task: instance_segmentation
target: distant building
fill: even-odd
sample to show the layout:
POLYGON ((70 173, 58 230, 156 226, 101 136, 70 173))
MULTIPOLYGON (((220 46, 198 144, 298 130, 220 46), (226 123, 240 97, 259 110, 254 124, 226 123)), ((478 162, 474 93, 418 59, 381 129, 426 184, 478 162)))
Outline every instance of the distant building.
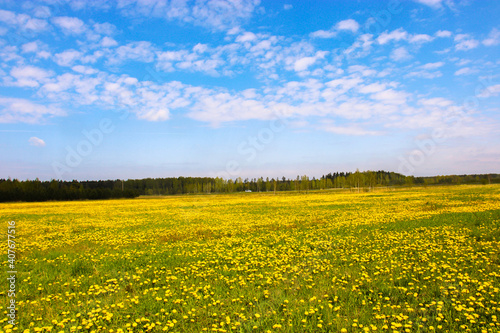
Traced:
POLYGON ((245 190, 245 192, 252 192, 252 191, 248 189, 249 190, 245 190))

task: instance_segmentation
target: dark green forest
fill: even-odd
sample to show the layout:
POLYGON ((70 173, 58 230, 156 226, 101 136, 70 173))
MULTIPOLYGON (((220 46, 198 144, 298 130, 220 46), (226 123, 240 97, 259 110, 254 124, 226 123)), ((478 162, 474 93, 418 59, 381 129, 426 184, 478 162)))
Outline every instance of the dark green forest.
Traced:
POLYGON ((0 202, 22 201, 89 200, 119 198, 131 198, 143 195, 161 195, 244 192, 244 191, 261 192, 291 191, 306 192, 312 190, 319 190, 340 188, 349 189, 356 188, 366 190, 377 187, 398 186, 416 186, 500 183, 500 175, 496 174, 438 176, 432 177, 421 177, 407 176, 394 172, 378 171, 339 172, 330 173, 319 178, 298 175, 296 179, 278 178, 227 179, 204 177, 150 178, 142 179, 91 181, 65 181, 53 180, 49 181, 31 180, 20 181, 16 179, 0 179, 0 202))

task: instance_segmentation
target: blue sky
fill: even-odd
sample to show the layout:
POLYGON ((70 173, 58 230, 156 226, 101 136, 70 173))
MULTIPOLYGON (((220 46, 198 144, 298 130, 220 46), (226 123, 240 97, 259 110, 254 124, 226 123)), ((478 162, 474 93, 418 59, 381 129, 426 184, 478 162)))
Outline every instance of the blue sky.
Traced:
POLYGON ((47 0, 43 1, 0 1, 0 178, 36 179, 109 179, 183 176, 260 177, 308 175, 317 177, 328 172, 381 169, 416 175, 428 175, 499 172, 500 160, 500 58, 500 1, 419 0, 415 1, 318 1, 141 0, 89 1, 47 0))

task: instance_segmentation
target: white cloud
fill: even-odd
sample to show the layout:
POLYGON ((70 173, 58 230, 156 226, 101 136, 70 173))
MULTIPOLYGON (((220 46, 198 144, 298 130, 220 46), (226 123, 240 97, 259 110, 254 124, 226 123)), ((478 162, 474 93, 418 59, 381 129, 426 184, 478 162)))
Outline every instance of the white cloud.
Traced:
POLYGON ((51 57, 51 53, 47 51, 43 50, 37 53, 37 57, 44 59, 47 59, 51 57))
POLYGON ((54 59, 54 60, 59 66, 63 66, 67 67, 72 66, 75 61, 80 60, 81 60, 83 54, 81 52, 71 49, 65 51, 61 53, 55 54, 54 59))
POLYGON ((60 28, 62 29, 63 33, 68 34, 74 34, 76 35, 84 33, 87 29, 85 23, 81 20, 75 17, 71 17, 64 16, 60 17, 56 17, 52 19, 52 22, 60 28))
POLYGON ((152 62, 155 57, 155 49, 151 43, 146 41, 140 41, 136 42, 132 42, 125 45, 121 46, 116 49, 116 58, 110 58, 109 61, 110 63, 114 63, 122 61, 131 60, 143 62, 152 62))
POLYGON ((21 27, 28 30, 37 31, 43 31, 47 29, 49 25, 48 25, 47 21, 40 19, 30 18, 25 21, 21 23, 21 27))
POLYGON ((405 75, 405 77, 410 78, 416 78, 433 79, 439 77, 443 75, 440 71, 434 71, 439 68, 440 68, 446 64, 443 62, 435 62, 433 63, 427 63, 423 65, 417 67, 417 70, 415 70, 405 75))
POLYGON ((320 30, 310 33, 309 37, 314 38, 331 38, 335 37, 338 33, 339 31, 343 31, 345 30, 350 31, 354 33, 358 31, 360 27, 359 23, 352 19, 348 19, 346 20, 340 21, 333 27, 329 30, 320 30))
MULTIPOLYGON (((394 112, 397 108, 397 103, 404 97, 403 92, 396 92, 378 96, 381 102, 374 103, 356 98, 350 98, 346 100, 342 94, 359 83, 360 79, 343 78, 329 82, 326 86, 315 80, 311 80, 300 82, 290 82, 276 90, 266 90, 261 95, 252 90, 251 94, 232 94, 225 92, 205 90, 199 91, 193 97, 196 101, 188 115, 194 119, 217 125, 224 122, 237 121, 252 119, 264 120, 279 117, 283 118, 317 116, 335 116, 347 119, 369 119, 378 114, 388 114, 394 112)), ((361 129, 348 123, 347 127, 351 127, 351 135, 355 131, 361 135, 361 129)), ((372 87, 374 91, 381 91, 376 87, 372 87)), ((367 132, 363 134, 376 134, 367 132)))
POLYGON ((390 56, 392 60, 397 61, 403 61, 407 60, 411 58, 411 56, 405 47, 400 47, 392 51, 390 56))
POLYGON ((473 49, 479 46, 479 42, 471 37, 469 34, 459 34, 454 37, 455 44, 455 49, 465 51, 473 49))
POLYGON ((441 55, 449 53, 452 49, 451 47, 441 50, 437 51, 434 51, 435 54, 441 55))
POLYGON ((104 36, 106 37, 103 37, 100 43, 101 46, 104 47, 113 47, 118 45, 118 42, 112 38, 110 37, 104 36))
POLYGON ((413 0, 418 3, 423 4, 430 7, 434 9, 438 9, 442 7, 442 0, 413 0))
POLYGON ((22 45, 22 52, 25 53, 35 53, 38 51, 39 47, 38 43, 40 42, 38 41, 33 41, 35 42, 30 42, 22 45))
POLYGON ((455 49, 458 50, 468 50, 476 48, 479 44, 479 42, 473 39, 469 39, 471 40, 465 40, 460 42, 455 45, 455 49))
POLYGON ((40 18, 49 18, 52 14, 50 8, 46 6, 38 6, 34 8, 33 13, 34 16, 40 18))
POLYGON ((310 35, 310 37, 315 38, 331 38, 336 36, 337 34, 337 32, 336 31, 328 30, 317 30, 319 31, 312 32, 310 35))
POLYGON ((21 46, 22 53, 35 53, 37 58, 47 59, 52 55, 47 51, 48 47, 47 45, 43 43, 38 40, 35 41, 26 43, 21 46))
POLYGON ((321 52, 314 52, 314 47, 306 42, 287 44, 282 37, 265 34, 256 34, 239 29, 226 38, 226 42, 234 38, 234 42, 213 47, 206 44, 198 44, 188 49, 175 48, 171 51, 160 51, 160 48, 148 42, 133 42, 113 50, 106 50, 106 54, 100 55, 108 57, 108 63, 114 65, 129 60, 148 62, 156 61, 155 65, 156 69, 167 72, 183 70, 193 72, 202 72, 212 76, 222 75, 229 76, 234 76, 234 67, 251 66, 264 78, 273 80, 278 78, 276 71, 284 65, 286 70, 295 71, 294 64, 297 60, 306 57, 315 57, 319 60, 321 52))
POLYGON ((396 91, 392 89, 387 89, 371 95, 371 98, 389 104, 402 104, 406 103, 407 99, 410 95, 406 93, 401 91, 396 91))
POLYGON ((477 73, 477 70, 472 69, 468 67, 465 67, 458 70, 453 74, 457 76, 462 75, 469 75, 477 73))
POLYGON ((429 107, 439 107, 444 108, 449 107, 453 105, 453 103, 451 100, 439 97, 435 97, 437 98, 420 99, 418 102, 424 106, 429 107))
MULTIPOLYGON (((67 2, 74 11, 85 10, 100 10, 104 12, 110 9, 110 2, 97 0, 58 0, 67 2)), ((50 1, 53 2, 53 0, 50 1)))
POLYGON ((487 39, 485 39, 481 42, 486 46, 495 46, 499 44, 500 44, 500 30, 493 28, 489 34, 487 39))
POLYGON ((356 76, 351 76, 353 77, 345 77, 333 80, 330 81, 326 83, 326 86, 333 88, 343 87, 342 88, 341 93, 344 93, 353 88, 363 83, 363 81, 360 77, 356 76))
POLYGON ((202 45, 198 44, 193 48, 193 52, 187 50, 171 51, 161 52, 157 53, 157 69, 167 72, 172 72, 176 70, 185 70, 193 72, 202 72, 214 76, 219 76, 219 70, 225 63, 225 61, 221 59, 217 52, 202 45))
POLYGON ((8 24, 13 25, 17 24, 18 21, 16 17, 17 15, 13 12, 5 10, 0 9, 0 21, 5 23, 8 24))
POLYGON ((68 89, 74 86, 77 81, 78 81, 79 77, 73 74, 69 73, 65 73, 65 74, 59 76, 54 80, 43 85, 43 86, 40 91, 43 93, 58 93, 68 89))
POLYGON ((13 12, 5 10, 0 10, 0 22, 3 22, 7 24, 23 30, 30 30, 34 32, 37 32, 45 30, 48 28, 48 24, 44 19, 33 18, 26 14, 17 14, 13 12))
POLYGON ((416 70, 418 71, 413 71, 405 75, 405 77, 412 78, 419 78, 432 79, 443 76, 442 75, 442 73, 440 71, 430 72, 426 70, 416 70))
POLYGON ((453 61, 455 61, 457 66, 464 66, 469 64, 473 61, 472 60, 463 58, 454 58, 453 61))
POLYGON ((44 43, 43 43, 38 40, 31 42, 22 45, 21 48, 21 52, 24 53, 35 53, 37 58, 48 59, 51 55, 49 51, 47 51, 49 47, 44 43))
POLYGON ((4 63, 6 64, 10 62, 15 62, 19 64, 25 63, 24 62, 24 58, 22 58, 19 54, 19 50, 17 46, 13 46, 5 44, 0 38, 0 58, 2 61, 2 67, 5 67, 4 63))
POLYGON ((496 84, 498 85, 493 85, 486 88, 478 95, 478 97, 483 98, 493 97, 499 95, 500 95, 500 84, 496 84))
MULTIPOLYGON (((408 105, 411 95, 401 90, 391 89, 397 86, 396 82, 383 83, 374 81, 374 74, 363 77, 359 74, 365 71, 377 71, 365 66, 353 65, 348 70, 350 74, 324 84, 319 80, 311 79, 289 82, 280 87, 268 87, 261 90, 256 89, 237 93, 222 88, 210 89, 186 85, 176 82, 161 84, 134 79, 125 75, 119 76, 100 72, 94 77, 86 76, 97 74, 94 70, 81 66, 73 66, 74 71, 87 75, 63 74, 51 80, 40 90, 40 94, 56 102, 66 101, 75 105, 88 105, 92 104, 115 110, 125 108, 139 119, 150 121, 164 121, 170 118, 172 110, 183 110, 192 119, 216 125, 227 122, 242 121, 253 119, 260 120, 269 120, 278 116, 287 118, 316 116, 323 117, 332 117, 348 120, 346 124, 341 126, 336 123, 323 130, 344 135, 375 135, 381 133, 374 129, 381 125, 401 127, 421 128, 438 123, 439 117, 438 113, 430 118, 425 112, 435 107, 445 107, 449 102, 443 99, 427 100, 420 103, 421 109, 415 108, 414 114, 407 115, 401 110, 410 109, 408 105), (370 121, 361 126, 354 121, 363 119, 370 121), (358 92, 369 96, 359 96, 358 92)), ((419 67, 427 70, 442 67, 441 63, 429 63, 419 67)), ((203 53, 212 51, 203 48, 203 53)))
POLYGON ((394 41, 406 40, 408 38, 408 34, 404 29, 400 28, 398 29, 393 31, 389 33, 387 32, 383 32, 377 39, 378 43, 382 45, 383 45, 389 42, 394 41))
POLYGON ((92 53, 93 54, 88 54, 84 55, 81 59, 81 62, 86 64, 90 63, 94 63, 99 59, 106 55, 110 57, 112 56, 108 53, 106 53, 102 50, 97 50, 92 53))
POLYGON ((208 45, 206 44, 198 43, 193 47, 193 51, 197 53, 205 53, 208 49, 208 45))
POLYGON ((303 57, 299 59, 294 62, 294 70, 297 72, 305 71, 306 70, 318 60, 320 59, 324 59, 324 57, 329 53, 325 51, 319 51, 313 56, 307 57, 303 57))
POLYGON ((84 66, 83 65, 79 65, 72 67, 72 71, 73 70, 78 73, 82 74, 91 75, 98 73, 99 71, 93 68, 84 66))
POLYGON ((386 89, 386 85, 385 84, 377 83, 373 83, 368 85, 363 86, 358 89, 359 91, 360 92, 364 94, 371 94, 375 93, 380 92, 386 89))
POLYGON ((359 73, 363 76, 372 76, 378 73, 377 72, 377 71, 366 66, 360 65, 351 65, 353 66, 349 66, 347 70, 348 70, 349 73, 359 73))
POLYGON ((258 5, 260 4, 260 0, 251 0, 247 1, 239 0, 235 1, 231 0, 219 0, 217 1, 205 1, 207 2, 198 1, 192 9, 192 18, 194 23, 209 26, 221 30, 227 29, 231 27, 236 26, 250 18, 258 5))
POLYGON ((16 123, 20 122, 29 123, 38 123, 43 122, 46 117, 63 116, 67 113, 57 107, 53 106, 46 106, 34 103, 26 99, 14 98, 0 97, 0 123, 16 123))
POLYGON ((47 83, 39 90, 39 95, 56 103, 65 103, 77 106, 88 105, 96 105, 105 109, 118 110, 124 109, 128 110, 138 118, 150 121, 163 121, 169 119, 170 109, 177 109, 182 108, 192 103, 189 99, 195 99, 187 91, 187 87, 178 82, 171 82, 163 84, 156 84, 150 81, 144 81, 140 82, 136 79, 125 75, 119 76, 109 74, 102 72, 95 73, 91 68, 80 66, 73 66, 74 70, 85 75, 66 73, 58 76, 47 83), (96 77, 87 76, 97 73, 96 77))
POLYGON ((140 119, 151 121, 164 121, 169 119, 170 117, 170 112, 168 108, 164 107, 165 108, 155 108, 143 109, 139 112, 137 113, 137 117, 140 119))
POLYGON ((117 32, 117 28, 114 25, 107 22, 103 23, 95 23, 93 26, 95 32, 102 35, 110 36, 116 33, 117 32))
MULTIPOLYGON (((178 62, 182 60, 187 58, 189 53, 185 50, 181 50, 179 51, 171 51, 161 52, 157 54, 158 61, 157 62, 157 68, 167 72, 171 72, 175 70, 174 65, 175 62, 178 62)), ((196 57, 196 54, 193 54, 194 57, 196 57)))
POLYGON ((481 134, 482 130, 478 130, 478 121, 471 117, 469 114, 465 113, 463 108, 455 105, 453 101, 439 97, 434 98, 425 98, 418 100, 416 107, 412 107, 406 108, 404 112, 398 115, 399 120, 395 120, 391 125, 401 128, 410 128, 414 129, 429 128, 438 128, 445 132, 447 137, 453 137, 465 135, 474 135, 481 134))
POLYGON ((436 69, 441 67, 446 63, 442 62, 437 62, 433 63, 428 63, 421 66, 420 67, 420 68, 429 70, 436 69))
POLYGON ((30 145, 38 147, 45 147, 46 145, 45 141, 37 137, 32 137, 27 141, 31 144, 30 145))
POLYGON ((12 85, 22 87, 37 87, 41 84, 48 81, 49 78, 53 76, 53 72, 44 69, 29 65, 25 66, 14 67, 10 72, 11 76, 17 80, 11 83, 12 85))
POLYGON ((217 59, 202 59, 204 60, 199 60, 191 62, 187 61, 182 62, 178 64, 178 67, 182 69, 187 69, 194 72, 203 72, 210 75, 217 76, 219 75, 217 69, 224 64, 224 61, 217 59))
POLYGON ((337 23, 335 27, 338 30, 348 30, 354 33, 357 32, 360 26, 359 25, 355 20, 351 19, 346 19, 348 20, 344 20, 337 23))
POLYGON ((317 58, 315 57, 305 57, 298 59, 294 64, 294 70, 298 72, 301 71, 307 70, 307 68, 316 62, 317 58))
MULTIPOLYGON (((199 90, 193 95, 194 105, 188 107, 190 117, 196 120, 218 125, 224 122, 239 121, 252 119, 265 120, 278 116, 283 118, 316 116, 327 117, 332 116, 350 120, 365 119, 373 119, 376 123, 388 115, 397 113, 399 108, 405 105, 410 95, 402 91, 387 89, 387 85, 374 83, 366 85, 360 85, 363 81, 353 74, 349 77, 333 80, 324 85, 317 80, 311 80, 299 82, 290 82, 278 89, 267 89, 259 93, 254 90, 243 94, 232 94, 226 91, 216 91, 205 89, 199 90), (370 95, 371 100, 345 95, 351 88, 357 88, 356 90, 370 95)), ((370 129, 364 129, 352 123, 348 123, 344 126, 333 126, 328 129, 333 132, 355 135, 378 134, 378 132, 370 129)))
MULTIPOLYGON (((91 104, 106 109, 128 109, 140 119, 151 121, 163 121, 171 118, 171 112, 183 112, 193 119, 213 124, 251 119, 271 119, 276 113, 283 112, 290 116, 303 117, 313 116, 349 119, 369 119, 378 125, 394 117, 409 109, 408 103, 415 100, 411 95, 397 89, 399 83, 378 79, 384 75, 405 77, 422 78, 434 78, 442 75, 438 70, 445 62, 421 63, 423 57, 403 69, 393 62, 411 59, 410 50, 417 56, 418 44, 431 41, 437 36, 444 37, 449 34, 442 31, 435 35, 411 34, 401 28, 382 33, 377 39, 379 45, 394 43, 388 50, 377 51, 367 62, 340 62, 337 57, 318 50, 320 46, 300 37, 274 36, 261 30, 250 32, 238 28, 206 44, 187 43, 183 46, 171 44, 155 45, 147 41, 132 42, 121 46, 110 35, 116 31, 115 26, 87 25, 82 20, 80 25, 65 25, 72 32, 80 30, 87 35, 92 32, 98 38, 91 41, 78 38, 78 50, 70 49, 53 56, 58 65, 72 67, 55 78, 53 73, 25 72, 20 71, 10 73, 17 85, 38 88, 35 95, 57 103, 78 106, 91 104), (195 87, 175 82, 160 84, 158 78, 139 80, 123 75, 107 73, 99 64, 88 65, 98 59, 109 60, 109 64, 120 65, 127 60, 149 62, 156 70, 201 72, 211 75, 254 75, 263 82, 262 88, 240 93, 232 89, 195 87), (400 47, 403 41, 417 44, 400 47), (362 63, 366 65, 348 65, 352 63, 362 63)), ((355 42, 344 52, 350 56, 366 56, 376 44, 372 34, 355 36, 355 42)), ((377 133, 369 122, 362 124, 331 125, 328 130, 337 133, 355 135, 372 135, 377 133)), ((338 34, 339 30, 359 32, 359 24, 353 20, 337 22, 328 32, 321 30, 326 38, 338 34)), ((41 44, 30 42, 18 47, 25 53, 40 52, 41 44)), ((13 50, 27 59, 18 60, 18 64, 34 57, 13 50)), ((173 6, 173 2, 156 2, 156 6, 173 6)), ((120 73, 121 68, 113 67, 114 73, 120 73)), ((194 18, 190 7, 186 15, 194 18)), ((190 21, 179 17, 166 18, 190 21)), ((175 77, 170 74, 161 78, 175 77)), ((145 0, 140 5, 147 6, 145 0)))
POLYGON ((250 18, 260 3, 260 0, 251 0, 247 1, 239 0, 196 1, 188 5, 188 1, 156 1, 134 0, 118 0, 117 7, 124 14, 128 16, 139 17, 147 19, 151 17, 159 17, 168 20, 178 20, 206 27, 217 30, 227 30, 240 25, 250 18))
POLYGON ((415 34, 417 35, 413 35, 409 38, 409 42, 412 43, 420 44, 430 42, 434 40, 434 38, 426 34, 415 34))
POLYGON ((373 35, 369 34, 364 34, 359 36, 355 42, 348 48, 342 52, 344 56, 351 58, 363 57, 364 56, 368 55, 371 50, 373 42, 373 35))
POLYGON ((437 37, 442 38, 448 38, 452 36, 452 33, 450 31, 444 30, 440 30, 435 33, 436 38, 437 37))
POLYGON ((285 4, 284 6, 284 10, 289 10, 293 9, 293 5, 289 4, 285 4))
POLYGON ((352 19, 348 19, 346 20, 340 21, 334 26, 329 30, 320 30, 310 33, 309 37, 314 38, 331 38, 335 37, 338 33, 339 31, 343 31, 345 30, 350 31, 354 33, 358 31, 360 27, 359 23, 356 21, 352 19))
MULTIPOLYGON (((210 123, 216 126, 223 122, 237 121, 253 119, 263 120, 272 119, 272 110, 261 102, 253 99, 246 99, 242 97, 233 95, 226 93, 204 93, 190 110, 189 117, 193 119, 210 123)), ((286 108, 288 106, 282 106, 286 108)))
POLYGON ((236 42, 241 43, 252 41, 256 40, 257 38, 257 37, 254 33, 250 32, 245 32, 241 35, 240 35, 236 38, 236 42))

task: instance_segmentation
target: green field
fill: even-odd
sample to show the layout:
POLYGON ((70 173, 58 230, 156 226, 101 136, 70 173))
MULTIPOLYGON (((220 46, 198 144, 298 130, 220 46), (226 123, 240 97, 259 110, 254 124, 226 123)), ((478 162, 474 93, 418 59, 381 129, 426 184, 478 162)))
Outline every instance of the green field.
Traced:
POLYGON ((361 193, 333 191, 302 193, 251 193, 158 197, 121 200, 0 204, 0 214, 4 229, 2 241, 4 245, 3 280, 8 278, 7 243, 8 221, 16 221, 16 278, 17 325, 12 327, 8 322, 7 282, 0 294, 3 316, 0 328, 4 332, 279 332, 499 332, 500 309, 500 185, 383 189, 361 193))

